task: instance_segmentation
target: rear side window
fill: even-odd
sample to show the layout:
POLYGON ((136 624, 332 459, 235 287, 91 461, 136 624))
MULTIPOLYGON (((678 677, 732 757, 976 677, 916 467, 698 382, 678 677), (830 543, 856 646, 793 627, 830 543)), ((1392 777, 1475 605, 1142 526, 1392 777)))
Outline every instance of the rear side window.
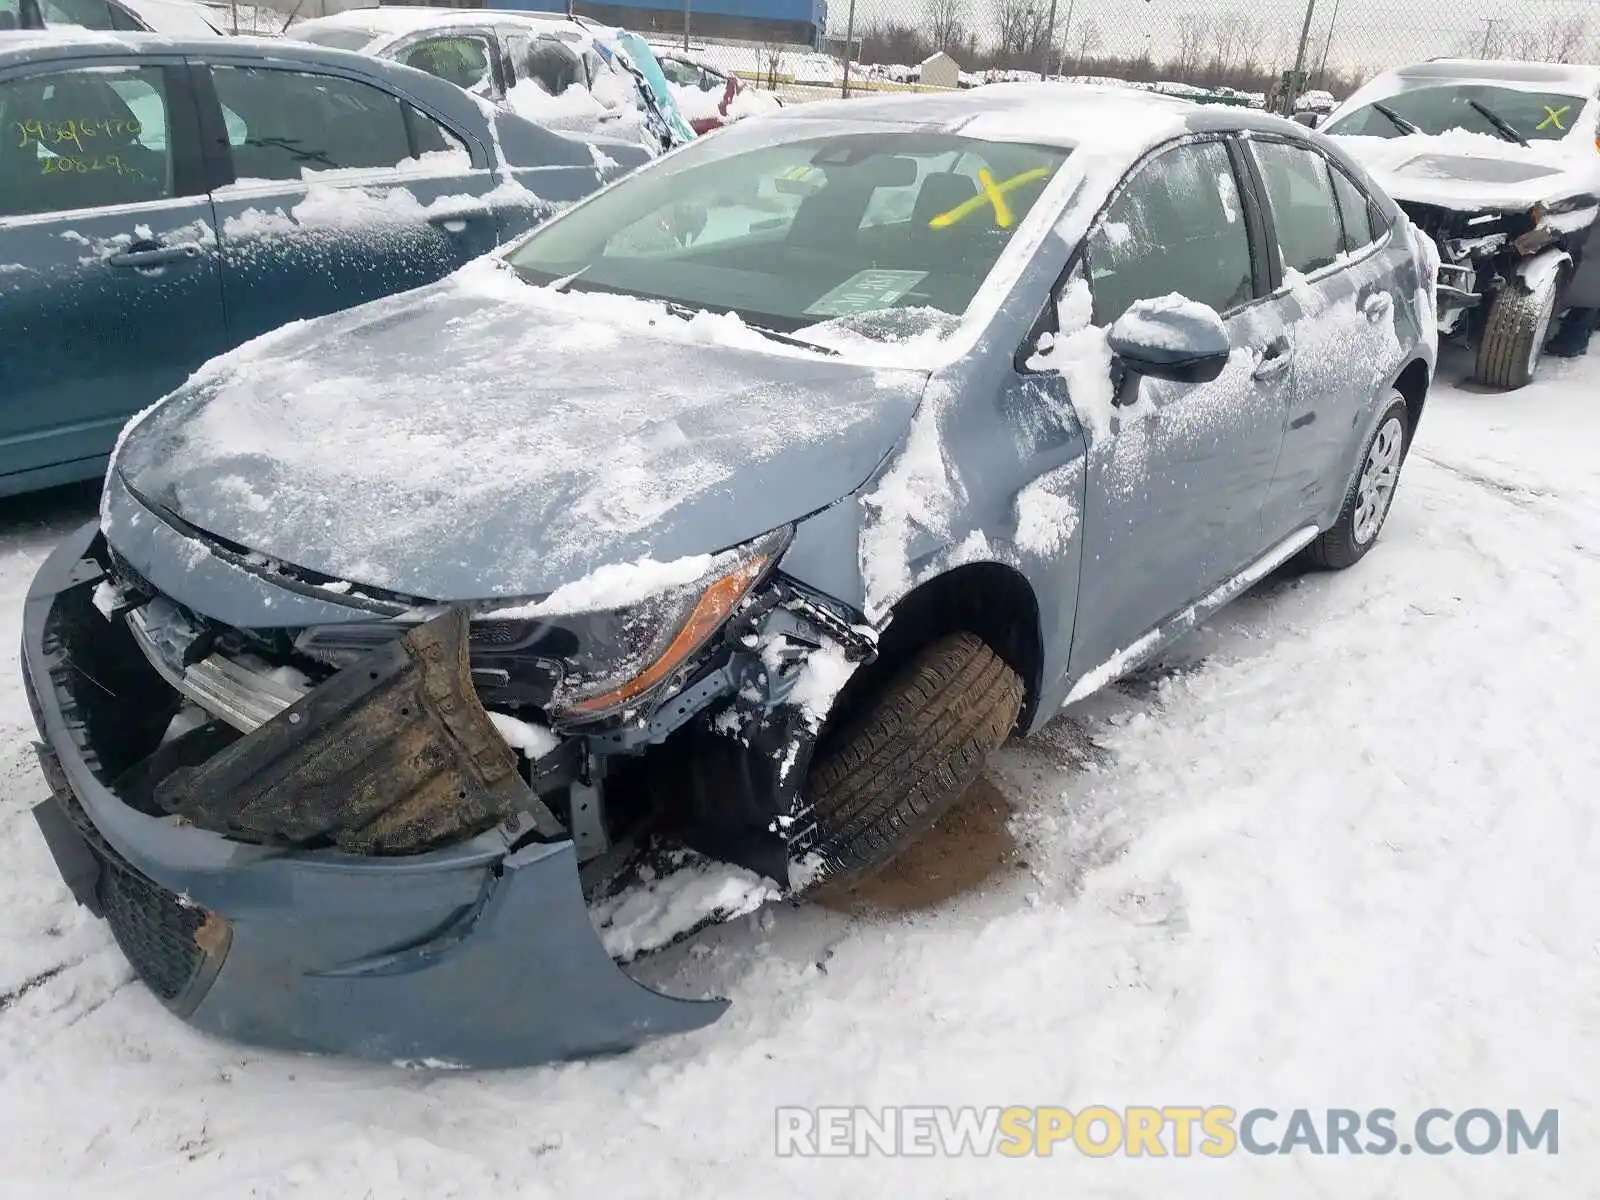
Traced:
POLYGON ((1113 323, 1133 302, 1177 293, 1224 313, 1252 299, 1253 277, 1249 238, 1230 155, 1220 143, 1211 142, 1178 146, 1145 163, 1131 176, 1088 238, 1086 252, 1096 325, 1113 323))
POLYGON ((1372 243, 1382 236, 1383 228, 1373 225, 1373 206, 1368 197, 1340 170, 1333 168, 1331 174, 1343 229, 1343 249, 1347 252, 1354 252, 1372 243))
POLYGON ((165 75, 159 68, 125 68, 51 72, 0 83, 0 217, 122 205, 171 198, 174 194, 165 75))
POLYGON ((397 61, 452 83, 468 91, 487 93, 494 89, 491 68, 492 52, 488 40, 480 36, 454 35, 427 39, 405 48, 396 57, 397 61))
POLYGON ((381 88, 343 77, 271 69, 216 67, 213 72, 227 128, 236 176, 239 180, 297 180, 327 171, 393 169, 426 155, 440 156, 439 165, 463 169, 471 164, 465 145, 430 118, 381 88))
POLYGON ((1326 159, 1312 150, 1282 143, 1256 141, 1251 144, 1265 183, 1285 269, 1309 274, 1332 265, 1343 249, 1344 234, 1326 159))

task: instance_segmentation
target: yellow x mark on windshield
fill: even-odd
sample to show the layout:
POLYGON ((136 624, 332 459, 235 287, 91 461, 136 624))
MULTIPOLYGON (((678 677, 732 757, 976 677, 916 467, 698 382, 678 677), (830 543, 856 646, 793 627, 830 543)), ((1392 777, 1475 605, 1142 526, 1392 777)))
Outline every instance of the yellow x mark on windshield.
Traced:
POLYGON ((1545 119, 1536 126, 1536 130, 1542 130, 1553 124, 1556 129, 1564 131, 1565 127, 1560 118, 1570 110, 1571 105, 1563 105, 1558 108, 1545 105, 1544 110, 1547 115, 1545 119))
POLYGON ((989 206, 993 209, 995 224, 1001 228, 1009 228, 1016 219, 1006 198, 1006 194, 1026 184, 1051 174, 1051 168, 1035 167, 996 183, 987 168, 979 168, 978 181, 982 189, 981 193, 930 219, 928 223, 930 228, 946 228, 989 206))

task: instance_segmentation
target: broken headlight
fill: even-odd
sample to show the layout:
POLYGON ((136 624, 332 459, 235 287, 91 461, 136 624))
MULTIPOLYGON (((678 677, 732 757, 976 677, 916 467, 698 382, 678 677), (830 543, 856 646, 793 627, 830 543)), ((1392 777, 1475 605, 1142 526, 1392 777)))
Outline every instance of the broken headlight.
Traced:
POLYGON ((525 619, 572 634, 575 644, 550 706, 553 715, 571 720, 592 720, 627 708, 677 674, 711 639, 781 556, 793 531, 786 527, 721 554, 666 564, 632 564, 603 568, 529 606, 483 614, 486 620, 525 619))
MULTIPOLYGON (((723 553, 661 564, 647 562, 606 566, 533 602, 492 601, 475 604, 469 636, 469 658, 473 684, 486 705, 539 708, 553 718, 582 722, 601 718, 628 708, 678 673, 704 646, 781 556, 793 531, 788 526, 723 553)), ((358 654, 401 635, 415 623, 438 613, 436 608, 365 624, 316 627, 303 630, 294 642, 300 653, 335 666, 346 666, 358 654)))

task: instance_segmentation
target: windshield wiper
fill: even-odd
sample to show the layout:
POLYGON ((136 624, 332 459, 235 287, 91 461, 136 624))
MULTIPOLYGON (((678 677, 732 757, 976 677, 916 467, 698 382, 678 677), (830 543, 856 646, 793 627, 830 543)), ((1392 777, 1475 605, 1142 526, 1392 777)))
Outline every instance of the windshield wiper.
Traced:
POLYGON ((1403 134, 1410 135, 1420 133, 1419 127, 1387 106, 1381 103, 1373 103, 1372 107, 1395 126, 1403 134))
MULTIPOLYGON (((748 321, 741 317, 743 324, 766 338, 785 344, 832 356, 839 356, 840 352, 834 348, 813 342, 748 321)), ((682 302, 645 297, 659 303, 674 315, 689 320, 704 312, 708 314, 712 310, 699 308, 682 302)))
POLYGON ((1524 147, 1528 147, 1529 143, 1511 124, 1487 106, 1473 98, 1467 97, 1465 102, 1487 119, 1506 140, 1514 141, 1524 147))

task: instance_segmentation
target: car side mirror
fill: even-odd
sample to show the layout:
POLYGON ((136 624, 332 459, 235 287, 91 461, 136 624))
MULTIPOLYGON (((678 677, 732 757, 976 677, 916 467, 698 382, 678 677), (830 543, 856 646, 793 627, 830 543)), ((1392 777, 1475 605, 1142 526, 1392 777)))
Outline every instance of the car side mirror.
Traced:
POLYGON ((1215 309, 1175 294, 1136 301, 1115 321, 1108 334, 1109 348, 1127 371, 1149 378, 1195 384, 1214 381, 1225 368, 1232 348, 1227 331, 1215 309))
POLYGON ((1294 113, 1292 119, 1297 123, 1309 128, 1316 129, 1322 122, 1323 114, 1309 111, 1299 111, 1294 113))

